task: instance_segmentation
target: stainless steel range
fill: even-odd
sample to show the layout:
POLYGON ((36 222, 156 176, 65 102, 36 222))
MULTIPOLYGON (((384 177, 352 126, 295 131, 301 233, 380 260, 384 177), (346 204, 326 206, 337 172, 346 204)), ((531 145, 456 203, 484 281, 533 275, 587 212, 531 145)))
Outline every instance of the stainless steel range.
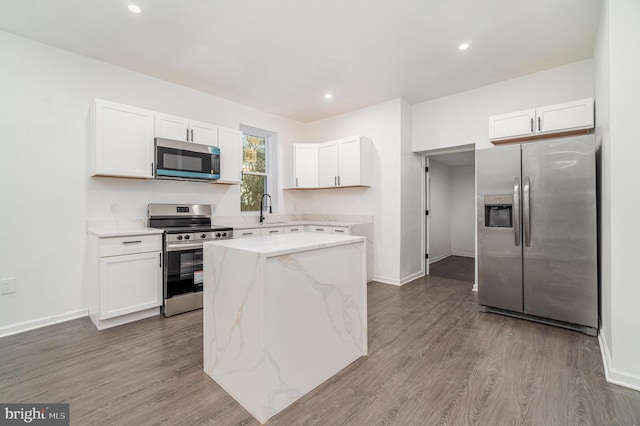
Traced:
POLYGON ((148 204, 148 227, 164 229, 164 269, 163 290, 164 300, 162 312, 166 318, 180 313, 202 308, 203 264, 203 243, 209 241, 232 238, 234 229, 227 227, 216 227, 211 224, 211 206, 202 204, 148 204))

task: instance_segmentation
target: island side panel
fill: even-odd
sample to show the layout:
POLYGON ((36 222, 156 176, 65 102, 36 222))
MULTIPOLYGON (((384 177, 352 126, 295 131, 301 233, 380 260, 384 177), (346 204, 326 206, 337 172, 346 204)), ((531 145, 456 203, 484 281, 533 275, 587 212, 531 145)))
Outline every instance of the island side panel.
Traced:
POLYGON ((264 257, 255 253, 227 248, 205 243, 204 250, 203 319, 203 333, 204 371, 217 383, 258 420, 263 423, 268 419, 265 408, 264 365, 266 358, 263 323, 263 301, 264 257))
POLYGON ((265 317, 267 356, 265 371, 269 417, 274 415, 360 357, 367 354, 366 257, 365 241, 355 243, 271 257, 266 261, 267 283, 265 290, 265 317))

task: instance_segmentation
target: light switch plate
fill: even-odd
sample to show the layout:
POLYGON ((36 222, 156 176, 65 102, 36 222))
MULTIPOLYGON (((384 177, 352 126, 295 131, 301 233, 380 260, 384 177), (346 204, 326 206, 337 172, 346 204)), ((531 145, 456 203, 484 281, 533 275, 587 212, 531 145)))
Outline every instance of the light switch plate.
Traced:
POLYGON ((13 277, 11 278, 5 278, 0 280, 0 294, 4 295, 5 294, 9 294, 17 292, 16 291, 17 278, 13 277))

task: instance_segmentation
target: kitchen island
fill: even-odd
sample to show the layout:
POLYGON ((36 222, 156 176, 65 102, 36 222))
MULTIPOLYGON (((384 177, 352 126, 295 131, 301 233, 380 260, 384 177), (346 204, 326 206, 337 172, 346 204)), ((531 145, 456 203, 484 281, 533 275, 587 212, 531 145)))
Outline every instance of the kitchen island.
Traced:
POLYGON ((204 371, 259 421, 263 423, 358 358, 367 354, 366 253, 364 237, 309 233, 306 232, 204 243, 204 293, 203 327, 204 371))

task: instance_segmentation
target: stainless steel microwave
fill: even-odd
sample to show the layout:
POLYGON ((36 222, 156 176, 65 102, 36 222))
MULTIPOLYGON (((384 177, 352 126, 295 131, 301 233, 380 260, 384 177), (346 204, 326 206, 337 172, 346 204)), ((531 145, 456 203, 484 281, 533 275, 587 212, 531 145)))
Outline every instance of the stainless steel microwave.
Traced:
POLYGON ((204 181, 213 181, 220 178, 220 149, 217 147, 209 146, 193 143, 160 138, 155 138, 155 167, 154 174, 156 178, 163 179, 181 180, 204 181))

